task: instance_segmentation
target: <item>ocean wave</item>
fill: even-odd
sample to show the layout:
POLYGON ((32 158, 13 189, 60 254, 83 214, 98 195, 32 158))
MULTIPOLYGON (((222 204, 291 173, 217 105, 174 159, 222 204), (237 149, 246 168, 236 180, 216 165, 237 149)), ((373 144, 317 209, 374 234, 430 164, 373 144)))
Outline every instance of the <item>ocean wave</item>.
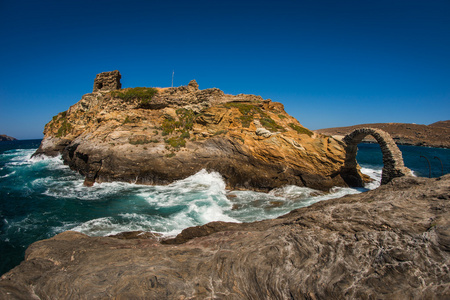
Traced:
POLYGON ((16 173, 16 171, 14 171, 5 175, 0 176, 0 178, 6 178, 16 173))

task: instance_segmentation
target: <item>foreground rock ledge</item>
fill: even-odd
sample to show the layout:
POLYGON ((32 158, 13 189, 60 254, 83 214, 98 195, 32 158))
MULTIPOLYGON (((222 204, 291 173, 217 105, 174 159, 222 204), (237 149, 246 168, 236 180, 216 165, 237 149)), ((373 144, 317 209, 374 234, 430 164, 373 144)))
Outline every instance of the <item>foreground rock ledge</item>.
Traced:
POLYGON ((277 219, 245 224, 215 222, 185 230, 174 239, 160 242, 150 234, 142 234, 144 238, 122 239, 128 236, 111 237, 91 237, 75 232, 64 232, 50 239, 34 243, 27 249, 25 262, 0 278, 0 299, 103 299, 107 298, 122 299, 343 299, 448 299, 450 295, 449 253, 450 249, 450 175, 436 179, 407 177, 397 178, 388 184, 370 192, 317 203, 309 207, 299 209, 277 219))

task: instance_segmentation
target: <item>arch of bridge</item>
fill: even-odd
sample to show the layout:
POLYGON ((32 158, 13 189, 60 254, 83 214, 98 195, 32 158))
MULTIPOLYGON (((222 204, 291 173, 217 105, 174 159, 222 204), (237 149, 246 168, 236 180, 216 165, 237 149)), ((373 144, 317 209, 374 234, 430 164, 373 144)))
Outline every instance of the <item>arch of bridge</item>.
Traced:
POLYGON ((411 174, 410 170, 404 166, 402 154, 389 133, 379 129, 369 128, 361 128, 356 130, 345 136, 343 140, 346 145, 346 156, 344 165, 341 173, 343 178, 344 178, 350 186, 362 186, 363 184, 362 180, 357 170, 357 163, 356 158, 357 150, 357 146, 368 134, 375 138, 381 149, 383 157, 383 164, 381 184, 385 184, 389 182, 394 178, 411 174))

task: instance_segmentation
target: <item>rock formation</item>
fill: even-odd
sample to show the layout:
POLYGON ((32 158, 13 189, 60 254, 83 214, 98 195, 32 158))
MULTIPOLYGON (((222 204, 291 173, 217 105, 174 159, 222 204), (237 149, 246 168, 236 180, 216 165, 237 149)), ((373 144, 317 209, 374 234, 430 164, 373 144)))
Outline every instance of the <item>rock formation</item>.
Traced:
POLYGON ((202 169, 214 170, 222 174, 229 188, 267 191, 273 188, 291 184, 325 190, 333 186, 345 184, 339 173, 345 158, 344 144, 334 139, 314 133, 305 128, 295 119, 286 113, 282 104, 263 99, 259 96, 239 94, 235 96, 226 94, 217 88, 201 90, 194 79, 186 86, 170 88, 129 88, 120 90, 120 72, 114 71, 97 75, 93 93, 84 95, 81 100, 66 111, 55 116, 45 127, 45 136, 36 154, 55 155, 61 153, 65 163, 85 176, 85 184, 90 185, 95 182, 122 181, 144 184, 164 184, 193 175, 202 169))
POLYGON ((0 135, 0 141, 10 141, 17 140, 16 138, 5 135, 0 135))
POLYGON ((75 232, 64 232, 50 239, 34 243, 27 249, 25 261, 0 278, 0 299, 244 299, 450 299, 450 175, 435 179, 408 177, 397 178, 373 191, 317 203, 309 207, 298 209, 277 219, 243 224, 217 222, 186 229, 174 239, 158 241, 158 237, 151 234, 123 234, 117 237, 91 237, 75 232))

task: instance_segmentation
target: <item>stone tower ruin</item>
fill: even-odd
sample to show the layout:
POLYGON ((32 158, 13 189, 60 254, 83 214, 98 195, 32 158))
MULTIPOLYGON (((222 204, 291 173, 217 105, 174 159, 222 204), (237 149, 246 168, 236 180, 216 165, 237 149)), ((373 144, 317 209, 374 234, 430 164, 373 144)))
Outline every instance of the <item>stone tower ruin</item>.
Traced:
POLYGON ((120 72, 117 70, 109 72, 104 72, 96 75, 94 82, 93 92, 105 91, 109 91, 121 89, 121 81, 120 83, 121 76, 120 72))

